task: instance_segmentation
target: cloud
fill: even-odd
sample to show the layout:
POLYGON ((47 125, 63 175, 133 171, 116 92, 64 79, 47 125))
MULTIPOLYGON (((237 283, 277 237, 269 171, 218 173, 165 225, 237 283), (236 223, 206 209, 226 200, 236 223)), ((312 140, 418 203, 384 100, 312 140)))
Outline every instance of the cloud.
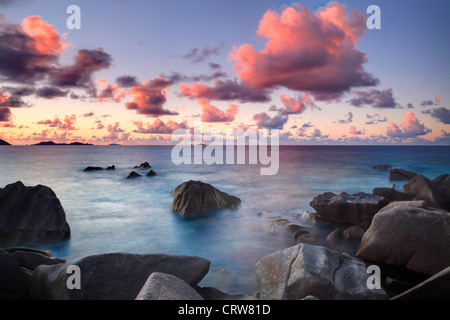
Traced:
POLYGON ((315 126, 310 122, 306 122, 308 123, 304 123, 302 126, 302 128, 306 128, 313 127, 315 126))
POLYGON ((438 96, 436 97, 435 97, 434 101, 432 100, 423 100, 420 105, 423 107, 427 106, 431 106, 436 105, 436 106, 440 104, 440 97, 438 96))
POLYGON ((92 97, 97 99, 98 102, 109 101, 119 102, 126 97, 127 93, 123 90, 117 85, 110 85, 107 83, 107 79, 108 78, 104 77, 99 79, 93 84, 94 88, 91 93, 92 97), (101 90, 100 94, 97 94, 97 88, 101 90))
POLYGON ((368 125, 377 124, 383 122, 387 122, 387 118, 386 116, 382 118, 381 117, 379 114, 375 114, 371 115, 370 114, 366 114, 366 118, 369 120, 364 123, 368 125))
POLYGON ((59 97, 63 97, 67 96, 68 92, 69 91, 64 91, 56 87, 51 87, 47 86, 36 90, 36 96, 39 97, 47 99, 51 99, 59 97))
POLYGON ((188 129, 188 125, 185 122, 179 123, 170 120, 165 123, 159 119, 155 119, 154 123, 147 123, 145 124, 141 121, 134 121, 134 125, 138 128, 132 132, 138 133, 149 134, 172 134, 174 130, 181 129, 188 129))
POLYGON ((124 130, 120 128, 120 123, 118 122, 113 123, 115 124, 111 124, 107 126, 107 135, 103 136, 103 140, 108 141, 127 140, 129 136, 129 134, 125 134, 124 130))
POLYGON ((55 27, 47 23, 41 18, 37 16, 30 16, 22 20, 23 27, 17 24, 10 24, 0 14, 0 74, 5 80, 14 82, 25 83, 33 83, 34 81, 44 79, 55 63, 65 46, 62 42, 55 27))
POLYGON ((163 108, 164 103, 167 101, 167 92, 168 88, 173 82, 161 76, 159 76, 147 82, 142 82, 142 84, 138 86, 134 86, 130 88, 130 94, 132 98, 132 102, 126 102, 126 108, 130 110, 136 110, 140 114, 156 117, 164 115, 174 115, 179 114, 163 108))
POLYGON ((75 58, 75 61, 73 65, 54 68, 49 72, 50 80, 53 85, 59 86, 88 87, 91 83, 91 77, 93 73, 100 70, 109 68, 112 62, 112 57, 101 48, 90 50, 84 49, 80 50, 75 58))
POLYGON ((211 56, 216 56, 220 55, 220 50, 224 47, 224 43, 220 45, 212 48, 207 47, 202 49, 196 48, 191 49, 191 51, 182 57, 196 63, 205 61, 207 59, 211 56))
POLYGON ((391 88, 382 91, 373 89, 367 92, 365 91, 355 90, 354 89, 352 93, 356 96, 350 100, 350 104, 356 107, 361 107, 364 105, 370 105, 375 108, 394 108, 398 107, 398 104, 393 96, 393 92, 391 88))
POLYGON ((265 13, 259 24, 257 35, 267 40, 263 49, 259 52, 250 44, 244 44, 239 47, 235 47, 229 56, 235 61, 234 69, 244 83, 258 89, 275 88, 281 86, 293 90, 307 92, 313 95, 316 100, 328 101, 337 99, 345 92, 355 87, 375 86, 379 81, 363 69, 363 65, 367 62, 366 55, 355 48, 359 37, 363 35, 366 25, 366 14, 351 9, 351 19, 346 10, 346 5, 334 1, 312 13, 305 6, 298 4, 285 7, 280 14, 270 10, 265 13))
POLYGON ((280 98, 284 106, 284 108, 278 108, 280 109, 272 108, 272 111, 277 110, 278 111, 280 115, 299 114, 303 113, 307 108, 309 106, 310 108, 314 108, 315 104, 310 100, 310 96, 306 94, 303 94, 296 99, 286 95, 287 94, 282 94, 281 93, 280 98))
POLYGON ((230 104, 227 110, 223 111, 212 105, 211 105, 209 100, 205 99, 197 99, 197 104, 201 106, 202 108, 201 121, 206 122, 230 122, 234 121, 236 115, 240 107, 234 104, 230 104))
POLYGON ((76 116, 77 115, 73 114, 71 115, 66 115, 64 119, 60 121, 59 117, 55 117, 55 119, 54 120, 50 120, 50 119, 38 121, 36 124, 42 125, 46 125, 50 127, 57 128, 63 130, 69 130, 67 131, 75 130, 79 130, 73 126, 76 122, 76 116))
POLYGON ((83 113, 83 117, 90 117, 94 116, 94 114, 92 111, 84 114, 83 113))
POLYGON ((181 95, 190 99, 205 98, 209 100, 236 100, 242 102, 264 102, 271 101, 267 90, 254 89, 250 87, 237 82, 236 80, 216 80, 214 87, 208 86, 204 84, 198 83, 193 84, 190 88, 185 82, 180 85, 179 90, 181 95))
POLYGON ((433 117, 438 119, 440 121, 445 124, 450 124, 450 109, 447 109, 443 107, 438 107, 440 108, 435 108, 424 111, 421 112, 424 114, 429 114, 433 117))
POLYGON ((0 122, 6 122, 11 121, 12 117, 12 112, 11 114, 10 108, 0 107, 0 122))
POLYGON ((350 126, 350 134, 355 136, 358 135, 364 135, 365 133, 365 131, 363 130, 358 130, 356 126, 350 126))
POLYGON ((125 76, 121 76, 116 79, 116 83, 121 87, 127 88, 129 87, 138 86, 139 84, 136 77, 128 75, 123 75, 125 76))
POLYGON ((391 121, 387 129, 387 136, 393 137, 397 137, 408 138, 420 136, 425 135, 431 132, 432 130, 427 128, 418 120, 413 112, 406 112, 404 116, 405 119, 401 126, 396 125, 395 123, 391 121))
POLYGON ((20 95, 9 95, 0 91, 0 107, 15 108, 29 107, 32 106, 28 103, 23 101, 20 95))
POLYGON ((353 119, 353 113, 351 112, 349 112, 346 119, 340 119, 336 121, 341 124, 352 123, 353 119))
POLYGON ((288 116, 277 115, 272 118, 264 112, 260 112, 262 113, 258 113, 253 116, 253 120, 255 121, 258 128, 275 129, 283 130, 284 125, 288 120, 288 116))

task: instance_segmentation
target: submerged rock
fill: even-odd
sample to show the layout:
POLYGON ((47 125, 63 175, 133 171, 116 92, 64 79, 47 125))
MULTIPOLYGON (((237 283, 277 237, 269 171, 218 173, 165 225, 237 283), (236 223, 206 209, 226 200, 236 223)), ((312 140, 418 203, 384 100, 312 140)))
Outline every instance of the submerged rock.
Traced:
POLYGON ((424 274, 433 275, 450 265, 450 213, 442 210, 432 208, 428 209, 410 206, 404 206, 400 203, 389 210, 383 210, 376 214, 369 228, 362 238, 356 256, 364 260, 378 264, 392 265, 406 268, 412 271, 424 274))
POLYGON ((9 245, 34 242, 44 242, 59 241, 70 237, 70 228, 66 220, 65 212, 59 200, 51 188, 42 185, 38 185, 33 187, 26 187, 21 181, 11 184, 0 190, 0 245, 9 245))
POLYGON ((156 176, 157 175, 155 171, 154 170, 150 170, 147 174, 146 176, 156 176))
POLYGON ((172 190, 171 194, 175 196, 171 208, 176 213, 183 216, 193 216, 197 215, 222 209, 237 209, 242 201, 238 198, 221 191, 209 184, 199 181, 193 181, 191 180, 180 185, 173 190, 172 190))
POLYGON ((111 165, 113 166, 109 166, 105 169, 108 170, 115 170, 115 168, 116 170, 115 165, 111 165))
POLYGON ((92 171, 99 171, 104 169, 101 167, 97 167, 89 166, 84 169, 85 172, 92 171))
POLYGON ((392 169, 392 166, 387 164, 379 164, 381 165, 377 165, 372 167, 373 169, 382 170, 387 170, 392 169))
POLYGON ((336 195, 330 191, 317 196, 310 202, 310 206, 314 208, 321 218, 337 223, 346 223, 359 225, 363 227, 367 227, 375 214, 390 201, 387 198, 361 192, 351 195, 345 192, 336 195))
POLYGON ((387 295, 383 289, 368 289, 367 282, 369 275, 366 271, 366 266, 362 261, 347 254, 338 252, 324 247, 301 244, 276 252, 264 257, 255 264, 255 268, 260 300, 298 300, 312 295, 322 300, 337 299, 388 299, 387 295))

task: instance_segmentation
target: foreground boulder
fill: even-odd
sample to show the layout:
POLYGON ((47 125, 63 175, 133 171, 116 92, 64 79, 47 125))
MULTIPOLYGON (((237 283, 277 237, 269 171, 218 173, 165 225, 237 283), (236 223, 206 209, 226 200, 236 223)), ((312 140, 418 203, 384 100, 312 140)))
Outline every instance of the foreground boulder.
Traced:
POLYGON ((406 268, 412 271, 429 275, 435 274, 450 265, 450 213, 439 209, 426 209, 418 207, 397 205, 389 210, 381 211, 375 215, 370 227, 363 236, 356 256, 366 261, 380 264, 393 265, 406 268))
POLYGON ((176 213, 183 216, 190 216, 197 215, 222 209, 237 209, 242 201, 238 198, 221 191, 209 184, 199 181, 193 181, 191 180, 180 185, 173 190, 172 190, 171 194, 175 196, 171 208, 176 213))
POLYGON ((21 181, 8 185, 2 189, 0 187, 0 245, 8 245, 24 243, 59 241, 70 237, 70 228, 66 220, 65 212, 59 200, 53 191, 48 187, 40 185, 33 187, 26 187, 21 181))
POLYGON ((370 300, 379 299, 388 299, 387 295, 383 289, 368 289, 367 282, 369 275, 363 262, 345 253, 341 253, 324 247, 304 244, 301 244, 273 253, 263 258, 255 264, 255 268, 260 300, 299 300, 311 295, 323 300, 337 299, 353 299, 357 300, 366 299, 370 300))
POLYGON ((17 299, 21 297, 25 294, 29 287, 31 283, 31 276, 21 268, 20 264, 15 257, 11 254, 1 249, 0 250, 0 300, 13 300, 17 299))
POLYGON ((175 276, 168 274, 157 272, 155 272, 150 275, 135 300, 205 300, 202 296, 198 294, 196 290, 189 285, 184 281, 175 276))
POLYGON ((361 192, 351 195, 345 192, 339 193, 337 195, 331 192, 327 192, 317 196, 310 202, 310 206, 314 208, 321 218, 337 223, 346 223, 359 225, 363 227, 367 227, 375 214, 378 211, 390 201, 387 198, 372 194, 368 194, 361 192))
POLYGON ((161 272, 175 276, 192 286, 198 284, 208 272, 210 265, 210 261, 200 257, 192 256, 157 254, 138 254, 112 253, 90 256, 86 257, 74 262, 49 266, 40 266, 34 271, 31 287, 29 291, 29 298, 41 300, 134 300, 138 295, 150 275, 154 272, 161 272), (66 285, 69 275, 66 271, 71 264, 80 267, 81 289, 69 290, 66 285))
POLYGON ((403 187, 405 192, 419 198, 429 201, 431 205, 440 208, 447 210, 450 210, 450 188, 444 184, 445 180, 435 179, 434 182, 430 180, 422 175, 417 175, 410 179, 403 187))

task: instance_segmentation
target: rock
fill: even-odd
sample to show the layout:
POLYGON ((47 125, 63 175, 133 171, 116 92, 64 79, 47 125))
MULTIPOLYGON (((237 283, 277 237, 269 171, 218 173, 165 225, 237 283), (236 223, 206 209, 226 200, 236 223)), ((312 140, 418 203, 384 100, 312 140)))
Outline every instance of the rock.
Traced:
POLYGON ((1 249, 0 250, 0 300, 15 300, 22 297, 26 293, 31 283, 31 277, 25 272, 21 268, 19 263, 15 257, 11 254, 1 249))
POLYGON ((66 260, 47 256, 39 253, 27 251, 16 251, 12 254, 17 260, 21 266, 29 269, 34 270, 41 265, 52 265, 66 262, 66 260))
POLYGON ((113 166, 109 166, 105 169, 108 170, 115 170, 115 168, 116 170, 115 165, 111 165, 113 166))
POLYGON ((361 239, 362 238, 365 232, 365 230, 361 227, 357 225, 353 225, 344 230, 342 234, 345 240, 361 239))
POLYGON ((143 162, 145 163, 141 163, 139 166, 135 166, 134 169, 142 169, 151 168, 150 164, 147 162, 143 162))
POLYGON ((365 233, 359 246, 356 256, 364 260, 379 264, 393 265, 406 268, 415 272, 432 275, 442 270, 450 265, 450 213, 439 209, 426 209, 408 206, 396 206, 391 209, 376 214, 369 228, 365 233))
POLYGON ((148 278, 138 295, 137 294, 136 300, 205 300, 195 290, 184 281, 172 275, 158 272, 153 272, 148 278))
POLYGON ((5 248, 4 250, 12 254, 15 252, 19 251, 37 253, 43 255, 47 257, 52 257, 52 252, 48 250, 44 250, 28 247, 7 247, 9 248, 5 248))
POLYGON ((126 179, 130 179, 140 177, 142 176, 134 171, 132 171, 127 177, 126 179))
POLYGON ((450 299, 450 266, 436 274, 423 282, 412 288, 398 295, 394 296, 391 300, 446 300, 450 299))
POLYGON ((379 165, 374 166, 371 168, 375 169, 382 170, 387 170, 392 169, 392 166, 387 164, 381 164, 379 165))
POLYGON ((416 173, 402 169, 391 169, 389 172, 389 180, 408 180, 412 178, 416 175, 416 173))
POLYGON ((209 184, 199 181, 191 181, 185 182, 174 189, 171 194, 175 196, 171 208, 176 213, 183 216, 192 216, 223 209, 237 209, 242 201, 238 198, 221 191, 209 184))
POLYGON ((408 206, 412 207, 428 209, 428 204, 426 201, 422 200, 417 200, 415 201, 400 201, 392 202, 381 209, 380 209, 379 213, 380 212, 388 211, 398 206, 408 206))
POLYGON ((61 241, 70 237, 70 228, 66 220, 65 212, 59 200, 53 191, 48 187, 40 185, 33 187, 25 187, 21 181, 8 185, 2 189, 0 187, 0 245, 10 245, 24 243, 61 241))
POLYGON ((417 175, 409 180, 408 183, 403 186, 405 192, 414 196, 420 198, 430 201, 433 206, 444 209, 448 211, 450 210, 450 188, 444 185, 440 185, 436 182, 434 183, 430 180, 422 175, 417 175))
POLYGON ((380 187, 378 188, 374 188, 372 192, 375 195, 381 196, 387 198, 391 201, 409 201, 414 199, 414 196, 407 193, 398 191, 393 188, 380 187))
POLYGON ((104 169, 101 167, 95 167, 89 166, 84 169, 85 172, 92 171, 99 171, 104 169))
POLYGON ((157 175, 155 171, 154 170, 150 170, 147 175, 148 176, 156 176, 157 175))
POLYGON ((345 253, 341 253, 321 246, 315 246, 305 244, 301 244, 276 252, 264 257, 256 263, 255 270, 260 300, 298 300, 310 296, 314 296, 321 300, 338 299, 350 299, 354 300, 367 299, 387 299, 386 293, 381 289, 375 290, 367 288, 367 280, 369 276, 366 272, 366 265, 361 261, 345 253))
POLYGON ((173 275, 181 279, 191 286, 198 284, 208 272, 210 265, 210 261, 200 257, 192 256, 157 254, 143 254, 112 253, 85 257, 75 262, 55 265, 41 265, 34 272, 28 298, 38 300, 135 300, 149 276, 154 272, 160 272, 173 275), (70 264, 80 267, 81 289, 77 290, 69 290, 66 285, 69 275, 66 270, 70 264))
POLYGON ((327 240, 327 241, 332 242, 337 241, 342 239, 342 234, 340 229, 338 228, 336 228, 336 229, 329 234, 328 233, 327 240))
POLYGON ((327 192, 317 196, 310 202, 310 206, 314 208, 321 218, 337 223, 344 223, 361 225, 361 226, 365 225, 371 221, 374 214, 380 209, 388 203, 388 198, 361 192, 351 195, 345 192, 343 192, 337 195, 331 192, 327 192))

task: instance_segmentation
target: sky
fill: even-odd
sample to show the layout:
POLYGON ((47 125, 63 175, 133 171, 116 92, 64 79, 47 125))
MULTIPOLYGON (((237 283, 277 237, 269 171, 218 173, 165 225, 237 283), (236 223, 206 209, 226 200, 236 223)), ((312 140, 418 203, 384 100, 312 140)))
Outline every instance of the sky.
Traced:
POLYGON ((448 35, 450 28, 450 2, 446 0, 351 0, 347 1, 203 0, 104 0, 92 1, 0 0, 0 138, 12 144, 23 145, 52 140, 59 143, 80 142, 104 145, 115 143, 126 145, 171 144, 171 133, 177 129, 189 129, 201 122, 203 130, 252 129, 280 130, 280 144, 450 144, 450 43, 448 35), (367 22, 374 13, 366 10, 372 5, 378 5, 380 29, 368 29, 367 22), (79 6, 80 16, 66 10, 70 5, 79 6), (79 22, 80 29, 70 28, 73 21, 79 22))

